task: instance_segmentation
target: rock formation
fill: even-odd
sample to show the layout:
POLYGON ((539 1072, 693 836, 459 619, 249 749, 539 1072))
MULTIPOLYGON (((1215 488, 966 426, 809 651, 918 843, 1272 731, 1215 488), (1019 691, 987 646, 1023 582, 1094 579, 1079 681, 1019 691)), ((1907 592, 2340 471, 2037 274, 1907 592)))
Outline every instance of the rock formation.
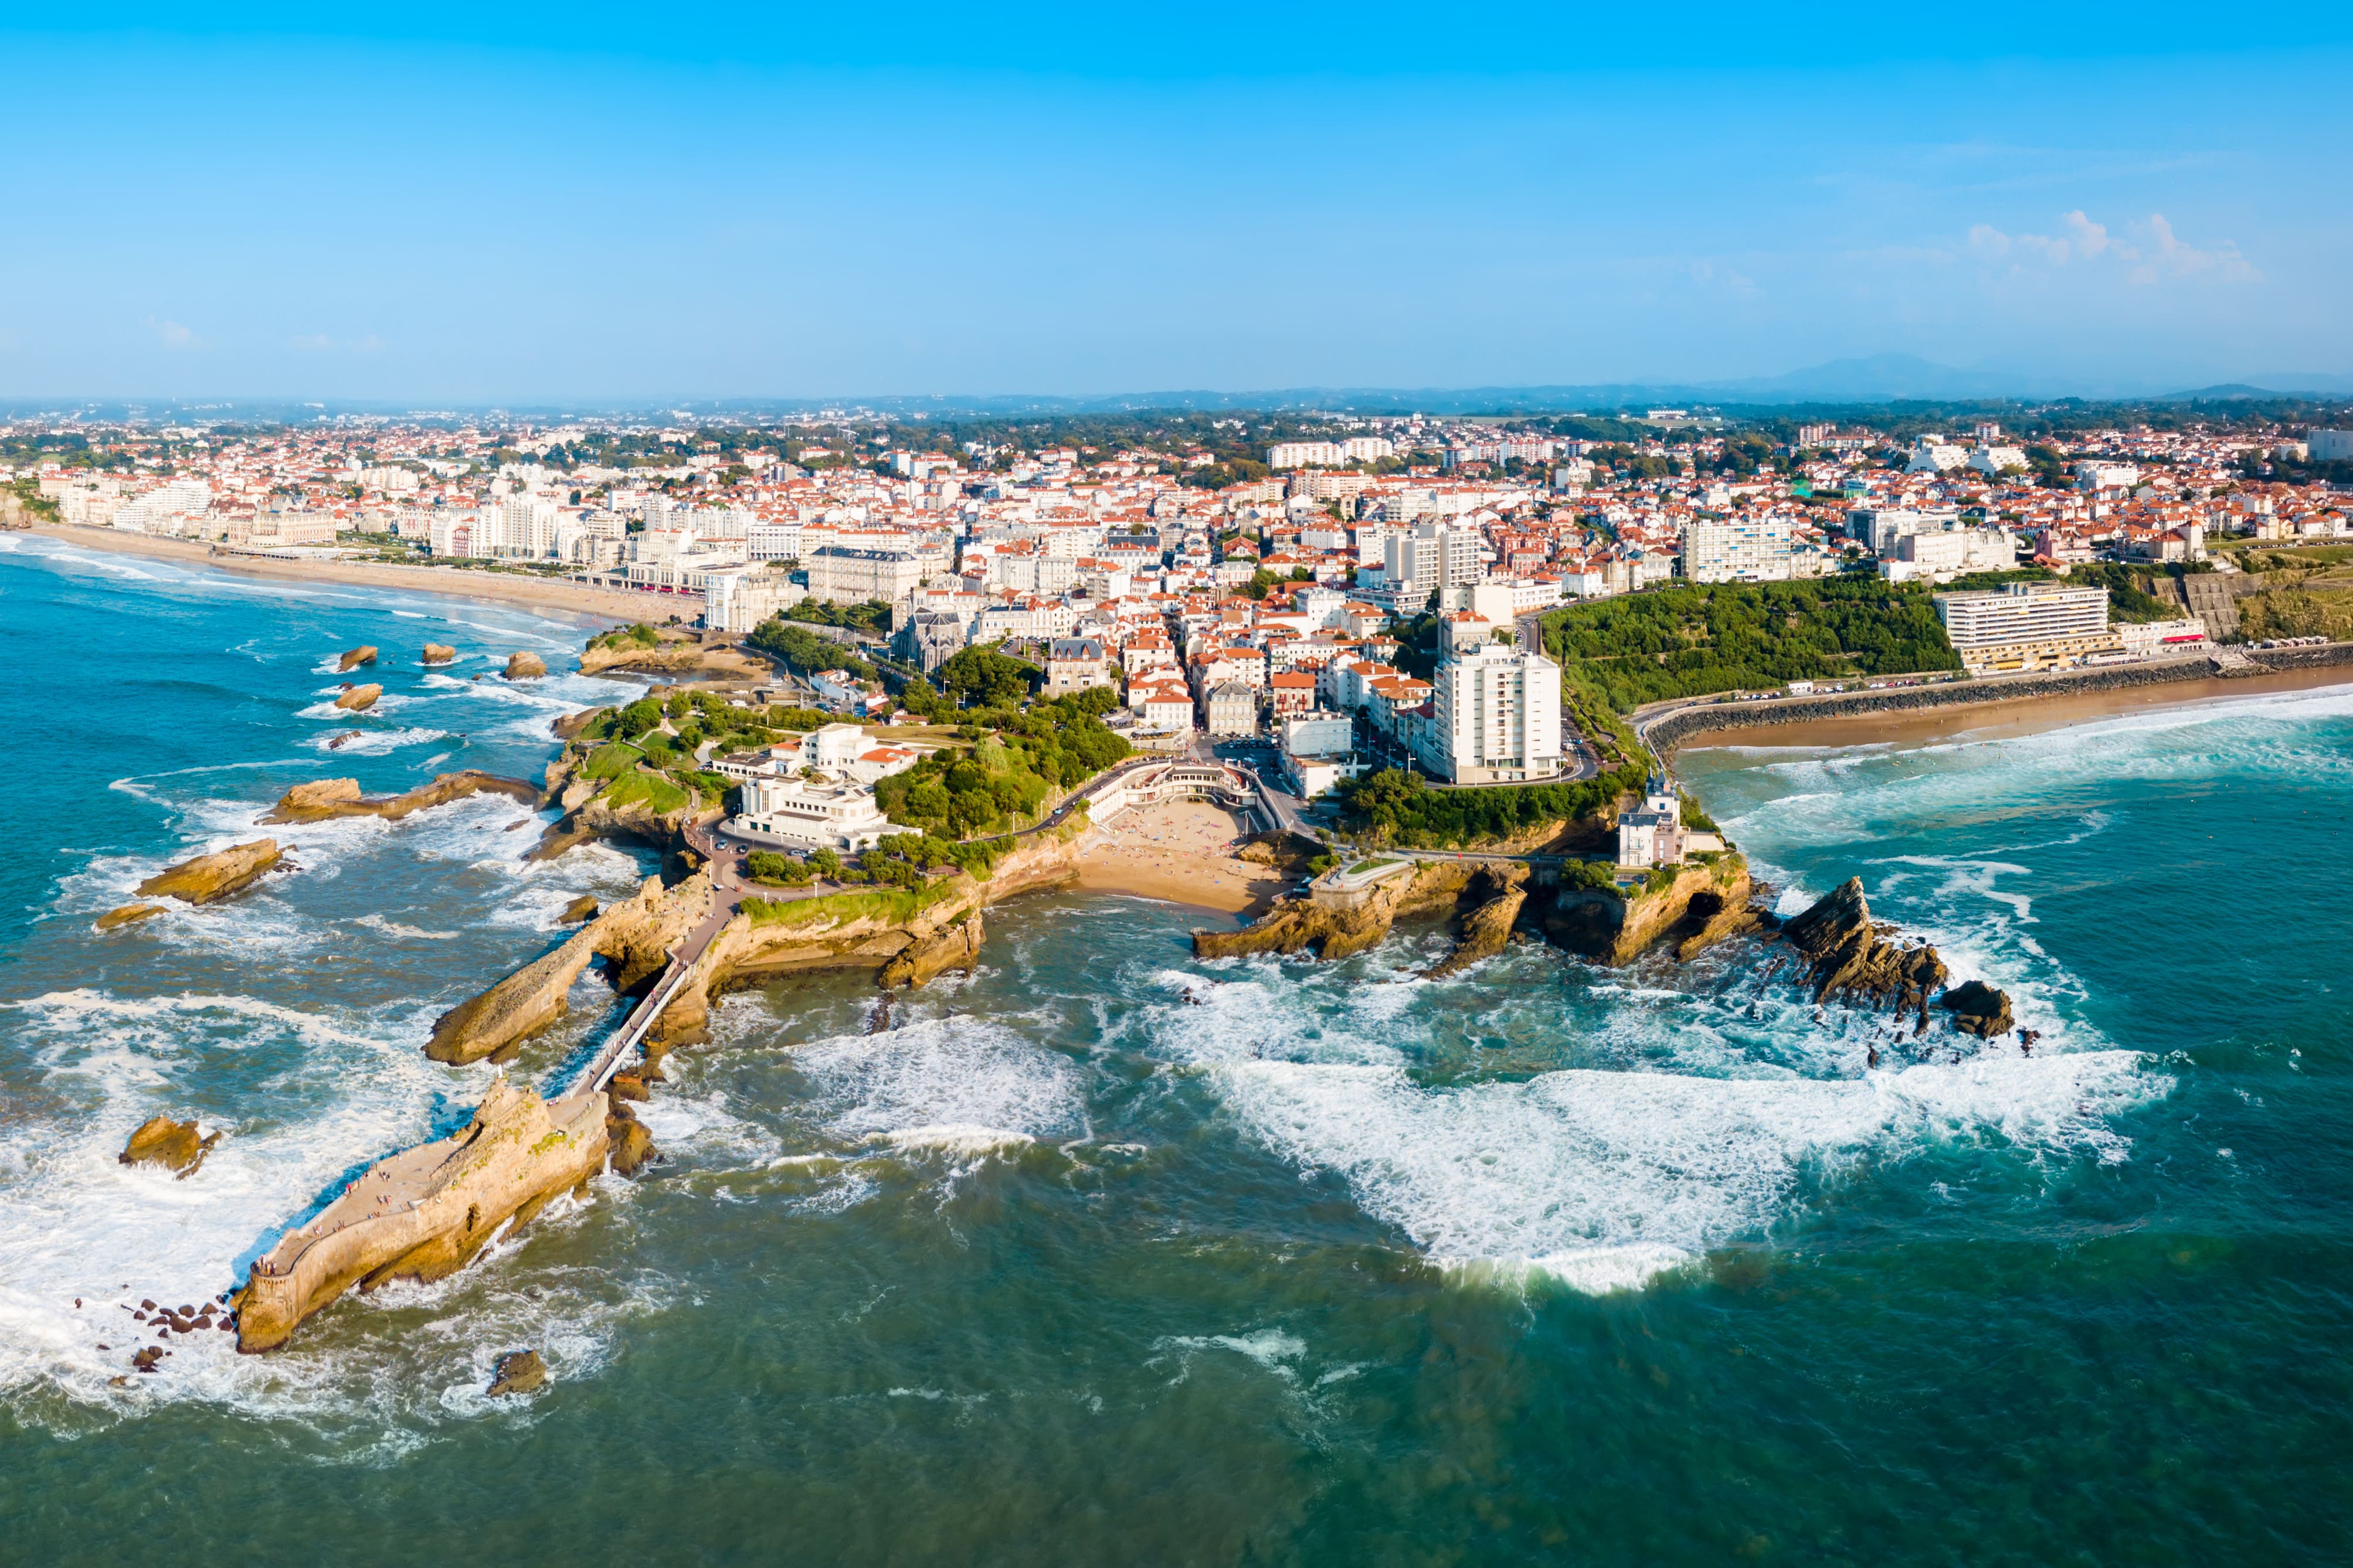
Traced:
POLYGON ((167 906, 147 903, 134 903, 118 907, 100 916, 95 923, 97 931, 107 931, 167 912, 167 906))
POLYGON ((429 643, 424 645, 422 652, 422 663, 427 666, 437 666, 454 662, 457 657, 457 651, 453 646, 429 643))
POLYGON ((196 1121, 176 1121, 160 1116, 149 1120, 132 1133, 118 1160, 122 1164, 159 1163, 174 1172, 182 1181, 195 1173, 206 1154, 223 1137, 218 1131, 207 1136, 201 1134, 196 1121))
POLYGON ((378 1161, 311 1220, 286 1235, 267 1256, 256 1261, 237 1301, 238 1350, 252 1352, 283 1346, 299 1324, 355 1284, 365 1290, 392 1279, 437 1279, 461 1268, 506 1223, 525 1224, 553 1197, 578 1186, 601 1169, 607 1146, 605 1094, 585 1091, 551 1103, 501 1076, 495 1079, 468 1126, 451 1136, 378 1161))
POLYGON ((710 909, 709 879, 699 875, 666 891, 657 878, 649 878, 636 897, 612 905, 554 950, 516 970, 480 994, 441 1015, 424 1050, 430 1058, 458 1065, 504 1053, 564 1016, 568 1009, 567 990, 591 961, 602 955, 611 963, 617 987, 629 990, 666 964, 666 949, 692 928, 710 909))
POLYGON ((334 706, 339 709, 354 711, 361 711, 371 708, 382 695, 383 688, 379 683, 348 686, 335 700, 334 706))
POLYGON ((356 779, 345 778, 317 781, 294 786, 259 822, 265 825, 311 822, 366 815, 397 821, 413 813, 482 793, 501 794, 530 806, 538 804, 539 791, 526 782, 471 770, 438 775, 430 784, 395 796, 364 797, 356 779))
POLYGON ((571 900, 557 922, 563 925, 578 924, 594 919, 597 915, 599 907, 595 896, 584 894, 571 900))
POLYGON ((376 663, 378 657, 378 648, 372 645, 366 645, 343 652, 341 657, 338 672, 347 672, 357 667, 376 663))
POLYGON ((536 679, 545 676, 547 672, 544 663, 537 655, 527 652, 517 652, 511 655, 504 672, 505 679, 511 681, 536 679))
POLYGON ((2010 999, 2005 993, 1979 980, 1970 980, 1950 989, 1936 1005, 1954 1014, 1955 1028, 1981 1038, 1992 1038, 2009 1032, 2015 1026, 2010 999))
POLYGON ((261 839, 183 861, 140 883, 135 891, 142 897, 171 897, 191 904, 211 903, 242 889, 281 862, 282 855, 275 839, 261 839))
POLYGON ((1677 868, 1671 880, 1656 886, 1647 879, 1627 889, 1564 889, 1543 923, 1546 934, 1562 947, 1616 967, 1630 963, 1654 945, 1684 930, 1693 933, 1677 950, 1695 953, 1707 943, 1703 939, 1720 918, 1726 928, 1740 923, 1736 911, 1746 909, 1751 890, 1746 862, 1737 855, 1725 855, 1709 863, 1695 863, 1677 868))
POLYGON ((1947 971, 1936 949, 1924 943, 1906 947, 1890 939, 1891 930, 1873 923, 1860 879, 1855 877, 1783 925, 1782 935, 1805 960, 1818 1001, 1862 997, 1880 1005, 1892 1001, 1903 1011, 1925 1011, 1926 995, 1945 980, 1947 971))
POLYGON ((977 909, 926 937, 913 941, 883 966, 877 982, 885 988, 919 987, 949 969, 967 971, 976 966, 984 935, 982 912, 977 909))
POLYGON ((590 723, 608 710, 602 708, 592 708, 570 714, 561 715, 551 721, 551 731, 558 740, 570 742, 584 732, 590 723))
POLYGON ((580 654, 578 664, 581 674, 596 674, 616 669, 651 674, 696 677, 724 680, 773 679, 774 670, 765 660, 728 645, 703 646, 692 634, 666 633, 651 647, 631 641, 589 646, 580 654))
POLYGON ((1510 940, 1514 924, 1527 900, 1528 868, 1524 865, 1483 867, 1472 888, 1472 896, 1484 895, 1485 901, 1463 917, 1461 941, 1451 954, 1427 972, 1427 978, 1445 978, 1501 952, 1510 940))
POLYGON ((535 1350, 527 1349, 501 1354, 495 1364, 494 1379, 486 1391, 492 1397, 532 1393, 543 1385, 547 1379, 547 1372, 543 1360, 535 1350))
POLYGON ((1397 919, 1412 913, 1451 909, 1470 885, 1475 868, 1465 862, 1438 861, 1422 864, 1412 877, 1398 875, 1374 885, 1360 902, 1348 906, 1318 900, 1313 892, 1280 899, 1268 912, 1241 931, 1230 932, 1194 931, 1195 955, 1210 958, 1272 952, 1288 956, 1306 950, 1327 961, 1346 957, 1374 947, 1388 935, 1397 919))
MULTIPOLYGON (((1784 924, 1781 934, 1799 953, 1818 1002, 1838 999, 1894 1008, 1897 1013, 1915 1015, 1919 1032, 1927 1027, 1930 995, 1946 981, 1948 970, 1935 948, 1924 942, 1907 946, 1893 939, 1894 928, 1874 924, 1860 878, 1851 879, 1784 924)), ((2006 1033, 2014 1026, 2007 994, 1981 981, 1968 981, 1952 988, 1936 1005, 1954 1014, 1956 1028, 1986 1039, 2006 1033)))
POLYGON ((649 1131, 628 1104, 612 1100, 607 1115, 608 1164, 615 1173, 626 1176, 634 1174, 656 1153, 649 1131))

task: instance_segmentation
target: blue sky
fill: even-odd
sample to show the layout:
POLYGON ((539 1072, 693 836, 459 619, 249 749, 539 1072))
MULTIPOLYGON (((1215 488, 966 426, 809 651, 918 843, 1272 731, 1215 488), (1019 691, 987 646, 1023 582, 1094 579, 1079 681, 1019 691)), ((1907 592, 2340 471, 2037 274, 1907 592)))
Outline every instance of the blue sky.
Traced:
POLYGON ((87 32, 59 9, 0 13, 9 83, 0 169, 16 233, 0 255, 0 396, 298 396, 427 403, 1598 383, 1744 377, 1889 351, 2097 389, 2353 369, 2352 7, 2201 8, 1990 5, 1915 17, 1877 8, 1275 8, 792 10, 425 7, 322 20, 312 7, 242 7, 217 23, 132 4, 87 32))

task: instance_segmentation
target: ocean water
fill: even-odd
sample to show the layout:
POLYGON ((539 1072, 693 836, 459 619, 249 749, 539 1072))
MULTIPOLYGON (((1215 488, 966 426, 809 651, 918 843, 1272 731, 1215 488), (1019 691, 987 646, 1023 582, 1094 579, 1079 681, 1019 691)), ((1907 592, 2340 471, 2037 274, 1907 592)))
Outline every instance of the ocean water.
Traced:
MULTIPOLYGON (((160 1562, 227 1547, 257 1563, 625 1560, 835 1563, 2342 1562, 2353 1367, 2353 1029, 2339 953, 2353 921, 2337 847, 2353 797, 2353 693, 2252 698, 2013 740, 1834 753, 1724 749, 1686 756, 1690 782, 1791 907, 1857 873, 1877 909, 2010 990, 2042 1038, 1865 1067, 1885 1021, 1807 1005, 1753 943, 1610 972, 1527 944, 1444 983, 1418 977, 1449 943, 1427 924, 1345 963, 1192 960, 1186 933, 1212 917, 1131 899, 1041 895, 995 910, 981 969, 920 992, 875 1036, 868 980, 810 976, 729 994, 645 1111, 666 1162, 557 1207, 452 1280, 341 1301, 269 1358, 195 1341, 124 1388, 126 1300, 208 1297, 354 1165, 462 1120, 491 1069, 438 1068, 418 1053, 434 1015, 547 944, 571 895, 625 891, 649 867, 609 847, 527 866, 535 821, 510 801, 473 801, 406 821, 275 830, 301 866, 239 900, 99 936, 90 921, 169 858, 234 841, 288 783, 345 773, 388 790, 459 765, 529 773, 553 755, 546 718, 614 690, 603 681, 470 682, 513 649, 575 647, 579 627, 446 600, 266 586, 0 538, 0 714, 17 741, 16 847, 0 887, 0 1559, 45 1563, 160 1562), (114 1163, 132 1126, 165 1110, 227 1134, 189 1182, 114 1163), (339 723, 330 655, 360 640, 384 647, 385 716, 339 723), (483 1397, 494 1358, 538 1346, 554 1376, 526 1400, 483 1397), (415 668, 427 637, 461 647, 451 675, 415 668)), ((512 1068, 547 1073, 614 1013, 586 977, 571 1020, 512 1068)))

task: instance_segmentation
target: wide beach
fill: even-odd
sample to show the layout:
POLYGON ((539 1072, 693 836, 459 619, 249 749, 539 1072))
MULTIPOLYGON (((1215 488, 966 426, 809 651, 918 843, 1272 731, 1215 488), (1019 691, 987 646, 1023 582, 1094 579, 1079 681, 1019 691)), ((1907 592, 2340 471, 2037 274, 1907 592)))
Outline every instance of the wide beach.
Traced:
POLYGON ((507 604, 539 611, 563 611, 612 622, 664 621, 675 614, 685 620, 701 612, 699 596, 622 593, 512 572, 439 566, 408 566, 327 560, 313 561, 213 552, 206 543, 100 528, 42 523, 29 531, 87 548, 292 582, 329 583, 446 595, 507 604))
POLYGON ((1810 749, 1914 745, 1966 735, 1978 741, 2032 735, 2126 714, 2160 710, 2245 697, 2353 685, 2353 666, 2339 665, 2230 678, 2198 679, 2158 685, 2014 698, 1765 725, 1739 724, 1694 731, 1674 742, 1678 751, 1719 747, 1810 749))

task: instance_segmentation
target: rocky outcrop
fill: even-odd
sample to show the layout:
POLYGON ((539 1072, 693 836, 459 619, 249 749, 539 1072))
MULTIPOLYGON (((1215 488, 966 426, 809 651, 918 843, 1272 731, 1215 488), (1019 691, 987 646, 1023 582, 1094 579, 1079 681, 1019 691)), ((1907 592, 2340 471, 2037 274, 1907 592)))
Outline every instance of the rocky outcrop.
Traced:
POLYGON ((1694 863, 1677 868, 1670 879, 1656 883, 1648 879, 1628 889, 1590 889, 1564 891, 1545 921, 1546 933, 1560 946, 1613 966, 1627 964, 1651 947, 1682 931, 1699 936, 1725 911, 1745 908, 1751 890, 1746 862, 1736 855, 1724 855, 1710 863, 1694 863))
POLYGON ((220 1131, 203 1136, 195 1121, 178 1121, 158 1116, 142 1124, 132 1135, 118 1160, 124 1165, 153 1163, 164 1165, 183 1181, 196 1173, 207 1152, 222 1139, 220 1131))
POLYGON ((705 646, 691 634, 663 632, 651 646, 624 637, 611 642, 592 641, 578 658, 582 674, 596 674, 613 670, 725 680, 770 679, 775 672, 765 661, 737 647, 723 644, 705 646))
POLYGON ((666 891, 657 878, 649 878, 637 896, 612 905, 555 949, 515 971, 481 994, 438 1017, 424 1052, 434 1060, 459 1064, 501 1056, 566 1015, 570 985, 593 959, 602 956, 610 963, 617 988, 630 990, 667 963, 666 949, 691 930, 709 910, 710 883, 700 874, 666 891))
POLYGON ((422 663, 429 667, 453 663, 457 657, 457 651, 453 646, 429 643, 423 645, 422 655, 422 663))
POLYGON ((607 1125, 608 1140, 607 1164, 614 1173, 626 1176, 633 1175, 657 1154, 649 1132, 628 1104, 614 1100, 609 1106, 607 1125))
POLYGON ((1236 858, 1243 861, 1293 874, 1304 874, 1312 860, 1324 853, 1323 847, 1311 839, 1290 832, 1270 832, 1259 835, 1236 852, 1236 858))
POLYGON ((344 777, 294 785, 259 822, 264 825, 302 823, 367 815, 397 821, 414 813, 482 793, 501 794, 527 805, 537 805, 540 792, 527 782, 471 770, 438 775, 430 784, 395 796, 368 797, 362 795, 357 780, 344 777))
POLYGON ((535 1350, 527 1349, 501 1354, 495 1364, 493 1380, 487 1389, 488 1395, 494 1397, 526 1394, 536 1391, 545 1384, 548 1375, 543 1361, 535 1350))
POLYGON ((1400 874, 1376 885, 1362 902, 1350 907, 1318 901, 1311 893, 1280 899, 1268 912, 1241 931, 1229 932, 1198 931, 1193 933, 1196 957, 1213 958, 1265 953, 1291 955, 1307 951, 1324 960, 1336 960, 1367 950, 1383 940, 1401 915, 1452 909, 1471 884, 1475 868, 1469 863, 1450 860, 1423 863, 1410 879, 1400 874))
POLYGON ((339 666, 339 672, 347 672, 357 667, 375 664, 378 658, 378 648, 372 645, 366 645, 345 651, 342 654, 339 666))
MULTIPOLYGON (((559 740, 569 742, 576 738, 600 715, 609 710, 605 708, 592 708, 570 714, 561 715, 550 721, 552 733, 559 740)), ((558 764, 551 763, 551 770, 558 764)))
POLYGON ((976 909, 930 935, 912 942, 884 965, 877 983, 886 988, 920 987, 947 970, 970 971, 976 963, 984 934, 982 912, 976 909))
POLYGON ((581 1184, 601 1169, 607 1146, 605 1094, 586 1091, 551 1103, 501 1076, 493 1082, 469 1124, 454 1135, 379 1161, 309 1222, 286 1235, 267 1256, 256 1261, 237 1301, 238 1349, 250 1353, 283 1346, 300 1323, 355 1285, 366 1290, 393 1279, 438 1279, 458 1270, 506 1226, 526 1224, 549 1200, 581 1184))
POLYGON ((1472 889, 1473 896, 1484 895, 1484 901, 1463 917, 1461 941, 1449 957, 1427 972, 1427 978, 1443 978, 1461 972, 1501 952, 1510 941, 1514 927, 1528 898, 1526 866, 1493 866, 1482 869, 1472 889))
POLYGON ((369 683, 362 685, 348 685, 335 700, 334 706, 339 709, 353 711, 363 711, 372 707, 382 696, 383 689, 380 684, 369 683))
MULTIPOLYGON (((1930 998, 1947 977, 1947 969, 1936 949, 1924 942, 1907 944, 1898 941, 1894 928, 1873 922, 1860 879, 1851 879, 1784 924, 1782 933, 1805 963, 1804 977, 1812 984, 1816 1001, 1842 1000, 1915 1016, 1915 1039, 1928 1027, 1930 998)), ((1955 1028, 1984 1039, 2008 1033, 2014 1026, 2010 999, 2002 990, 1973 979, 1952 987, 1936 1005, 1954 1015, 1955 1028)))
POLYGON ((1781 934, 1806 962, 1816 1001, 1864 998, 1879 1004, 1894 1001, 1902 1011, 1923 1010, 1927 995, 1945 980, 1947 971, 1936 949, 1925 943, 1905 945, 1893 940, 1893 930, 1873 923, 1860 878, 1853 878, 1785 924, 1781 934))
POLYGON ((2006 993, 1981 981, 1970 980, 1951 988, 1936 1005, 1953 1014, 1955 1028, 1964 1033, 1989 1039, 2010 1032, 2014 1026, 2010 1001, 2006 993))
POLYGON ((237 892, 282 862, 283 857, 275 839, 261 839, 178 863, 139 884, 135 891, 142 897, 171 897, 191 904, 211 903, 237 892))
POLYGON ((167 912, 167 906, 147 903, 134 903, 118 907, 100 916, 95 923, 96 930, 101 932, 108 931, 158 915, 167 912))
POLYGON ((543 661, 535 654, 519 651, 511 655, 504 672, 504 678, 511 681, 537 679, 546 676, 547 671, 543 661))
POLYGON ((1685 922, 1687 927, 1695 920, 1698 925, 1678 942, 1676 952, 1677 962, 1689 962, 1705 950, 1734 937, 1778 928, 1771 915, 1747 900, 1722 900, 1712 912, 1703 906, 1709 895, 1695 896, 1685 922))
POLYGON ((594 919, 598 913, 599 904, 593 895, 581 895, 571 901, 559 919, 558 923, 564 925, 578 924, 594 919))

